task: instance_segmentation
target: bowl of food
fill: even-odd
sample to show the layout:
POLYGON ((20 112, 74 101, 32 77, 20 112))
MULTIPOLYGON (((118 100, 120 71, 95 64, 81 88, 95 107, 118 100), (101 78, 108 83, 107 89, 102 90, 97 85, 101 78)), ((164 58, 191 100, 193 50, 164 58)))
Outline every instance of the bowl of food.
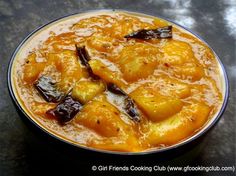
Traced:
POLYGON ((198 36, 181 26, 177 24, 164 19, 134 12, 115 10, 101 10, 71 15, 58 19, 38 28, 26 37, 17 48, 11 58, 8 71, 8 85, 11 96, 20 111, 35 125, 48 134, 59 140, 82 149, 103 153, 131 155, 140 155, 154 153, 159 153, 177 148, 196 140, 216 124, 225 109, 228 97, 228 79, 223 65, 213 50, 198 36))

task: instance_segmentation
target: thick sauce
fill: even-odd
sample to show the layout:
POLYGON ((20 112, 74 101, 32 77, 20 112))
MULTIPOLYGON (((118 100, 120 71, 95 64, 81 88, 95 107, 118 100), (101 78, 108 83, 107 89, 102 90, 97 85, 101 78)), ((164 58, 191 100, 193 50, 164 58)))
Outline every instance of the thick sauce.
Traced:
POLYGON ((208 47, 194 36, 170 23, 154 17, 140 16, 123 12, 98 12, 83 16, 73 16, 38 32, 18 55, 14 65, 13 77, 18 98, 24 108, 33 119, 47 130, 73 143, 106 150, 136 152, 156 148, 161 148, 178 143, 192 136, 206 124, 218 110, 222 103, 222 91, 218 64, 214 54, 208 47), (34 83, 43 75, 49 76, 56 82, 58 90, 66 94, 70 93, 73 98, 83 103, 83 107, 72 120, 62 125, 57 119, 47 114, 48 110, 56 107, 58 103, 46 102, 35 88, 34 83), (145 40, 124 38, 124 36, 140 29, 153 29, 173 25, 173 37, 166 39, 153 39, 145 40), (134 122, 125 111, 123 106, 124 98, 107 90, 106 86, 107 82, 116 84, 133 99, 137 106, 141 122, 134 122), (94 81, 79 60, 76 51, 75 45, 85 46, 91 59, 89 63, 94 74, 99 76, 101 80, 94 81))

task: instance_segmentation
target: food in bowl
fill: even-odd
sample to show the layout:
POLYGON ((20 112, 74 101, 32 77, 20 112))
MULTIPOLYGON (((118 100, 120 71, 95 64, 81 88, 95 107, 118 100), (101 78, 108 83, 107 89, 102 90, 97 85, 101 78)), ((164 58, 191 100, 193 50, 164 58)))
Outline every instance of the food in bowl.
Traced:
POLYGON ((125 152, 138 152, 161 149, 178 144, 190 138, 203 129, 220 110, 224 99, 222 77, 218 60, 212 50, 203 42, 186 30, 172 23, 159 18, 135 13, 119 11, 101 11, 74 15, 56 21, 47 25, 34 33, 23 44, 15 56, 11 76, 13 90, 20 105, 26 113, 33 121, 46 130, 59 138, 74 144, 103 150, 125 152))

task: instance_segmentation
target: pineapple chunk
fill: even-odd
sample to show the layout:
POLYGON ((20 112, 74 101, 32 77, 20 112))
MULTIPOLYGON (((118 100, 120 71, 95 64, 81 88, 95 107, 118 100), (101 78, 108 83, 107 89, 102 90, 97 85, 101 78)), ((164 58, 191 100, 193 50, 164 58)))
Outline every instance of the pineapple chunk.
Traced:
POLYGON ((178 78, 180 76, 181 79, 189 79, 193 81, 196 81, 201 79, 204 75, 204 70, 200 67, 194 64, 187 64, 183 66, 180 66, 174 67, 174 71, 178 78))
POLYGON ((99 76, 101 78, 106 82, 109 83, 113 83, 120 87, 124 87, 125 86, 125 82, 121 79, 121 76, 120 72, 111 70, 102 62, 99 60, 90 60, 89 63, 94 74, 99 76))
POLYGON ((123 14, 121 15, 120 13, 119 18, 115 23, 113 23, 111 28, 110 35, 115 38, 119 38, 117 39, 123 40, 125 35, 129 34, 140 29, 154 29, 156 26, 153 24, 148 22, 140 21, 137 17, 131 16, 133 17, 129 16, 123 14))
POLYGON ((28 63, 26 63, 26 65, 24 67, 23 73, 23 77, 24 81, 26 81, 28 83, 32 83, 38 78, 40 74, 44 69, 44 63, 36 62, 36 55, 37 54, 33 53, 29 55, 27 59, 28 63))
POLYGON ((162 144, 167 145, 171 145, 176 143, 188 137, 193 134, 193 133, 204 125, 208 119, 208 113, 209 115, 211 109, 207 105, 200 103, 190 105, 186 106, 177 114, 159 123, 153 124, 155 123, 150 123, 149 130, 147 137, 148 144, 149 143, 153 145, 158 145, 162 144))
POLYGON ((94 35, 87 40, 87 45, 91 48, 95 49, 100 52, 110 52, 114 49, 113 42, 114 42, 112 37, 106 36, 98 35, 94 35))
POLYGON ((172 68, 175 76, 182 79, 189 79, 193 81, 195 81, 201 79, 204 75, 204 70, 200 67, 198 66, 199 62, 198 61, 195 57, 191 47, 188 43, 180 41, 169 40, 163 47, 162 50, 163 54, 164 52, 164 56, 159 59, 161 63, 163 63, 169 65, 168 67, 172 68))
POLYGON ((195 58, 192 50, 190 45, 188 43, 180 41, 171 40, 167 42, 162 49, 164 56, 165 57, 161 58, 161 62, 170 64, 171 65, 181 65, 188 62, 194 61, 195 58))
POLYGON ((107 137, 112 137, 117 136, 120 134, 124 134, 126 129, 130 127, 126 124, 124 122, 120 117, 120 111, 115 107, 111 104, 105 100, 93 100, 84 106, 84 108, 78 113, 76 117, 75 122, 93 130, 102 136, 107 137))
POLYGON ((92 147, 101 149, 106 150, 116 151, 131 152, 137 152, 143 150, 143 149, 140 145, 138 140, 136 136, 133 135, 131 131, 130 132, 126 134, 120 138, 107 138, 100 140, 95 140, 91 141, 88 145, 92 147))
POLYGON ((81 82, 77 82, 75 86, 73 88, 72 93, 72 97, 76 99, 80 102, 84 104, 91 100, 97 95, 101 93, 105 90, 105 86, 102 82, 98 81, 79 81, 81 82))
POLYGON ((172 97, 168 97, 161 95, 157 92, 152 89, 143 87, 144 86, 141 86, 134 91, 129 95, 135 100, 135 101, 139 107, 148 117, 151 121, 156 122, 161 121, 179 112, 182 108, 183 104, 180 99, 172 97))
POLYGON ((157 59, 160 53, 159 54, 158 48, 155 47, 147 44, 136 44, 134 45, 128 46, 123 48, 120 55, 118 60, 118 64, 119 64, 125 80, 132 82, 136 81, 139 79, 148 77, 149 75, 153 73, 157 65, 157 59))
POLYGON ((131 82, 136 81, 141 78, 145 78, 154 72, 154 70, 156 67, 156 62, 148 62, 150 61, 145 62, 145 58, 143 57, 137 57, 139 56, 132 58, 132 61, 131 59, 127 59, 126 61, 121 62, 121 69, 124 75, 124 79, 131 82))
POLYGON ((126 35, 134 31, 133 30, 133 29, 135 25, 141 25, 136 23, 139 23, 137 18, 133 17, 129 17, 124 15, 120 15, 120 17, 119 21, 118 21, 113 24, 111 30, 112 28, 111 35, 112 37, 117 38, 122 40, 124 37, 126 35))
POLYGON ((174 97, 181 98, 185 98, 191 95, 191 90, 190 86, 186 83, 180 81, 176 79, 170 78, 167 76, 155 76, 153 80, 154 82, 146 84, 148 85, 144 85, 146 88, 146 86, 154 90, 158 90, 158 91, 161 95, 174 97))
POLYGON ((61 72, 61 80, 58 85, 59 85, 60 89, 65 92, 68 92, 74 85, 82 76, 82 70, 78 61, 78 59, 74 51, 68 50, 63 50, 65 51, 55 54, 52 53, 48 55, 48 60, 49 64, 54 63, 59 72, 61 72))

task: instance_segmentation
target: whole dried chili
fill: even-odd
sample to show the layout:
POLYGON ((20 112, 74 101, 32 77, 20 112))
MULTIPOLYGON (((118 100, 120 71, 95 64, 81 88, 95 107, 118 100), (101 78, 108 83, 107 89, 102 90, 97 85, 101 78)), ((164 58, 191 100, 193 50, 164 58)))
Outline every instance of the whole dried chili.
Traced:
POLYGON ((168 26, 159 28, 155 29, 152 29, 148 30, 144 29, 137 31, 134 32, 123 37, 125 38, 129 38, 142 39, 146 40, 151 39, 159 39, 172 38, 172 26, 168 26))
POLYGON ((79 112, 82 107, 82 104, 79 102, 75 100, 69 95, 67 96, 66 96, 64 100, 58 104, 55 108, 49 110, 45 113, 47 114, 54 117, 58 119, 58 121, 62 123, 63 124, 73 119, 75 115, 79 112))
POLYGON ((133 120, 137 122, 140 122, 140 118, 139 114, 137 110, 137 108, 133 99, 132 99, 128 96, 126 96, 125 101, 125 110, 129 115, 132 119, 133 120))
POLYGON ((64 96, 64 94, 62 92, 58 91, 56 86, 56 82, 52 80, 52 78, 48 76, 41 76, 34 84, 35 87, 46 101, 49 102, 53 102, 55 103, 60 101, 64 96))
POLYGON ((93 73, 93 72, 88 62, 89 62, 90 58, 87 51, 86 50, 85 46, 79 47, 81 46, 75 45, 76 47, 77 52, 79 59, 81 62, 81 64, 85 66, 89 74, 92 78, 97 80, 98 78, 99 80, 99 77, 93 73))
POLYGON ((116 93, 114 94, 126 95, 126 93, 117 86, 115 84, 111 83, 107 83, 107 89, 111 92, 116 93))

